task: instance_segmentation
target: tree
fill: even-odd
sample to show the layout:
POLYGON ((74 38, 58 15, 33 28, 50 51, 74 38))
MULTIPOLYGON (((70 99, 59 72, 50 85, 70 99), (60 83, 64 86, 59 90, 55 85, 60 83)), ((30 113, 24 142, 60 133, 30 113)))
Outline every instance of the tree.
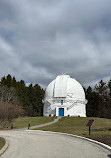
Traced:
POLYGON ((86 98, 88 101, 87 105, 86 106, 86 115, 89 117, 95 117, 97 114, 97 108, 98 100, 98 96, 95 92, 95 90, 94 92, 90 86, 89 86, 86 91, 86 98))
POLYGON ((109 82, 108 83, 109 93, 110 99, 111 97, 111 78, 109 82))
POLYGON ((0 88, 1 88, 0 93, 0 97, 1 101, 4 101, 14 103, 18 105, 24 109, 25 115, 30 116, 42 116, 43 114, 43 105, 42 100, 44 97, 44 90, 37 84, 33 86, 31 83, 29 86, 26 86, 24 81, 22 80, 17 82, 15 77, 11 77, 10 73, 9 75, 5 77, 5 76, 1 79, 0 88))
POLYGON ((11 124, 13 120, 14 119, 20 116, 23 112, 23 111, 20 107, 10 103, 2 102, 2 104, 0 104, 0 126, 4 128, 9 127, 11 124))
POLYGON ((110 102, 108 92, 108 87, 105 82, 104 83, 102 79, 98 84, 98 86, 96 83, 95 90, 98 96, 98 116, 101 117, 108 117, 109 113, 108 115, 109 111, 109 106, 110 102))
POLYGON ((1 102, 5 101, 3 102, 9 102, 7 103, 12 102, 18 104, 18 101, 16 91, 14 87, 10 87, 8 88, 7 86, 1 85, 0 88, 0 98, 1 102))
POLYGON ((6 78, 5 75, 1 80, 1 85, 4 85, 8 87, 8 88, 12 86, 12 78, 10 74, 8 74, 6 78))

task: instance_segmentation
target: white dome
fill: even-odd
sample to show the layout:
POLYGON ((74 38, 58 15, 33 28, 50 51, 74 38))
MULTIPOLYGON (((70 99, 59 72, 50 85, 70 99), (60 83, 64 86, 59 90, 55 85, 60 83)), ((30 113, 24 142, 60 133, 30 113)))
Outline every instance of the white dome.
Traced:
POLYGON ((44 102, 44 106, 43 115, 46 116, 52 115, 61 116, 69 116, 67 115, 74 116, 79 116, 86 117, 86 106, 85 104, 87 103, 85 99, 85 93, 83 88, 79 82, 74 79, 70 78, 70 76, 68 75, 60 75, 56 77, 56 79, 51 82, 47 87, 45 93, 44 102))
MULTIPOLYGON (((56 90, 55 87, 59 87, 61 87, 63 91, 65 88, 66 92, 62 92, 67 94, 66 95, 62 97, 69 97, 79 99, 85 100, 85 94, 83 88, 79 82, 72 78, 71 79, 69 75, 60 75, 56 77, 56 79, 51 82, 47 87, 45 93, 45 98, 43 99, 50 98, 54 97, 54 94, 56 90), (65 82, 65 83, 62 82, 66 81, 65 82), (63 87, 60 86, 62 85, 63 87)), ((62 90, 59 88, 59 92, 60 91, 62 90)), ((59 96, 57 97, 61 97, 63 96, 59 96)))

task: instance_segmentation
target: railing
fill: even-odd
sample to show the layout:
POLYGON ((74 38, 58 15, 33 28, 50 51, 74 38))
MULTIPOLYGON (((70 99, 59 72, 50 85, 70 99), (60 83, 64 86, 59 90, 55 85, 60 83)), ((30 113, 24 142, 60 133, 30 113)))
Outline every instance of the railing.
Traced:
MULTIPOLYGON (((70 109, 78 103, 83 104, 87 104, 87 100, 79 100, 81 99, 77 100, 73 100, 67 99, 63 102, 68 103, 68 102, 73 103, 68 107, 67 108, 68 111, 70 109)), ((51 104, 56 103, 61 103, 61 102, 60 98, 57 99, 56 97, 56 99, 52 97, 48 98, 50 99, 44 100, 44 103, 46 100, 49 104, 49 108, 48 106, 47 112, 50 112, 51 108, 51 104)))
POLYGON ((78 103, 82 104, 86 104, 87 102, 87 100, 84 101, 80 100, 76 100, 78 101, 74 101, 67 109, 68 110, 72 108, 72 107, 78 103))
POLYGON ((68 107, 67 110, 71 109, 76 103, 77 105, 77 101, 76 101, 74 102, 72 103, 74 104, 70 104, 72 105, 68 107))

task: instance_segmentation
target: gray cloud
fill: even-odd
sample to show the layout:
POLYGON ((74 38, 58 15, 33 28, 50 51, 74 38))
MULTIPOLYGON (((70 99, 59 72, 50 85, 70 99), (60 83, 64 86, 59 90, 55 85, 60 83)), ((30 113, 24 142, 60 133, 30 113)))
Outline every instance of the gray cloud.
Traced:
POLYGON ((12 75, 16 76, 17 80, 22 79, 29 83, 38 83, 44 87, 52 80, 58 75, 62 73, 66 73, 77 79, 79 81, 85 86, 92 85, 101 79, 109 80, 111 76, 111 61, 110 63, 111 55, 111 10, 110 12, 111 0, 92 0, 94 1, 86 0, 82 1, 78 0, 38 0, 18 0, 1 0, 0 3, 0 68, 1 66, 0 73, 1 77, 9 73, 12 75))

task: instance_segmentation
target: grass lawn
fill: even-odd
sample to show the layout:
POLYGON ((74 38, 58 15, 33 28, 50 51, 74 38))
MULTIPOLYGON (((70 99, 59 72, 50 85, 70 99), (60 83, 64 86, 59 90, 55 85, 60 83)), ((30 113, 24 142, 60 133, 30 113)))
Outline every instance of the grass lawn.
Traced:
POLYGON ((5 144, 5 139, 0 137, 0 150, 5 144))
POLYGON ((30 122, 31 127, 32 126, 34 126, 42 124, 53 121, 56 117, 25 117, 21 118, 18 118, 14 120, 13 124, 14 128, 22 128, 27 127, 30 122))
MULTIPOLYGON (((38 128, 41 130, 52 131, 56 132, 60 132, 72 134, 86 137, 95 138, 93 139, 97 140, 97 138, 103 138, 104 136, 105 140, 107 136, 108 140, 110 136, 111 137, 111 119, 97 118, 92 117, 94 118, 89 117, 91 118, 85 117, 87 118, 77 117, 63 117, 60 121, 54 124, 44 127, 38 128), (91 128, 91 136, 89 136, 88 126, 87 128, 86 125, 89 119, 94 119, 94 122, 91 128)), ((110 139, 110 143, 106 143, 106 144, 110 144, 111 146, 111 138, 110 139)))

